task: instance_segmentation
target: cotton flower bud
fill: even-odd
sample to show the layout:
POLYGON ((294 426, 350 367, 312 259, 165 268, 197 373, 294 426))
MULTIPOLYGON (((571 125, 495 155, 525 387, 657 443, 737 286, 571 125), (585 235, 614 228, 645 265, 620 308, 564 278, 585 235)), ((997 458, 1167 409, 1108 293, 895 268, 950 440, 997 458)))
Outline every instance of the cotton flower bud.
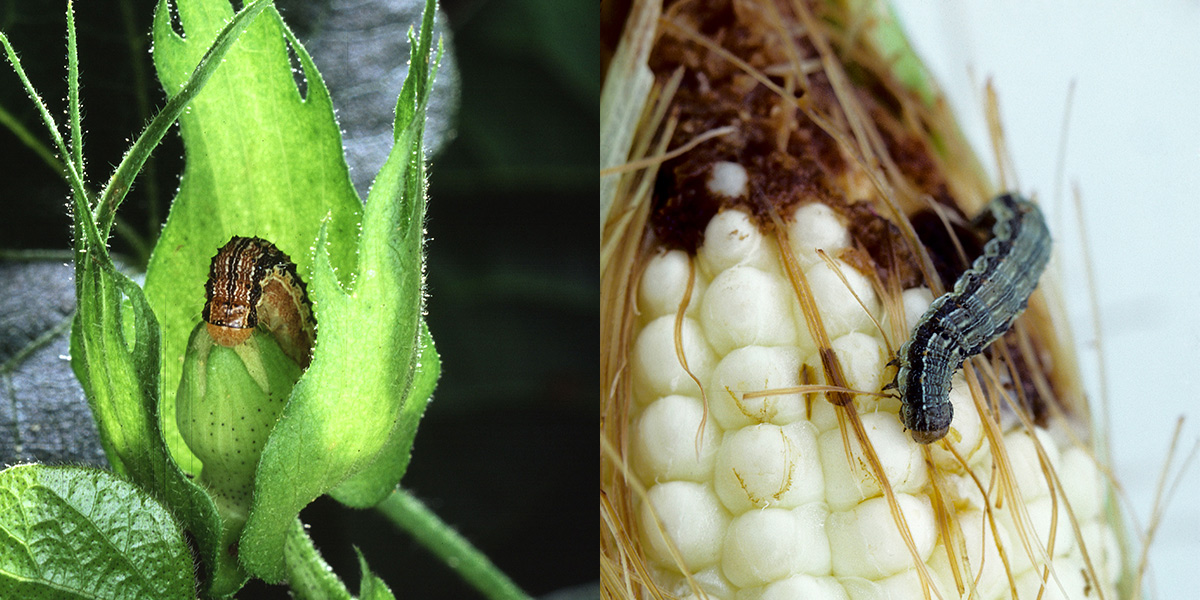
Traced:
POLYGON ((232 347, 216 344, 202 322, 192 332, 184 361, 183 374, 176 399, 176 422, 184 440, 203 465, 199 478, 218 506, 227 528, 239 531, 244 523, 252 500, 256 468, 263 448, 289 397, 292 388, 302 371, 299 365, 285 354, 271 335, 256 329, 245 342, 232 347))

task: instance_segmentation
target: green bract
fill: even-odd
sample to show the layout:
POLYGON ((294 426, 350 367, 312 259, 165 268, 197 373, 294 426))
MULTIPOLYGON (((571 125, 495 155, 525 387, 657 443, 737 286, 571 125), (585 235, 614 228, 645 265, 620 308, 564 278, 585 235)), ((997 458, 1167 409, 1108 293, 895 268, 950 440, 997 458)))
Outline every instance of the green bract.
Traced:
MULTIPOLYGON (((234 235, 264 237, 295 261, 301 278, 311 282, 313 247, 323 220, 328 217, 333 238, 352 240, 362 218, 362 205, 352 186, 342 152, 341 139, 328 92, 308 54, 287 29, 275 9, 268 9, 244 34, 179 120, 186 160, 179 189, 147 269, 146 295, 163 328, 163 380, 162 425, 172 452, 186 471, 199 470, 174 426, 174 392, 188 337, 205 303, 204 286, 212 256, 234 235), (288 57, 289 45, 300 62, 307 85, 306 98, 299 94, 288 57)), ((165 92, 172 97, 203 55, 214 35, 233 14, 228 0, 176 0, 183 37, 171 27, 169 8, 162 0, 155 11, 153 59, 165 92)), ((332 250, 331 263, 348 278, 356 262, 353 244, 345 243, 332 250)))

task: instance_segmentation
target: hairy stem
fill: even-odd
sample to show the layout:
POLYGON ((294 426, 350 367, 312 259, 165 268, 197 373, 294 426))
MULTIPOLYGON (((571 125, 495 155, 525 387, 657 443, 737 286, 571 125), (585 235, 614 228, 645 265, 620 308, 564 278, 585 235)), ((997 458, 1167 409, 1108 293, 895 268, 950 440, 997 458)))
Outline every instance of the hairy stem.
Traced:
POLYGON ((529 596, 518 587, 483 554, 415 497, 401 489, 397 489, 376 508, 399 527, 407 532, 447 565, 454 569, 469 583, 488 598, 495 600, 529 600, 529 596))

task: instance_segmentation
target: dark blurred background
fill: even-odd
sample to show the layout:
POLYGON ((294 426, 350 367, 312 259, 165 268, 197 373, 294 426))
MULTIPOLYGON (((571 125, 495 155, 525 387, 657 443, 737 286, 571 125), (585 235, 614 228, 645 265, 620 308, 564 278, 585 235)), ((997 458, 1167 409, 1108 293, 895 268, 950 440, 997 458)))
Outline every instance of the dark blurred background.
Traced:
MULTIPOLYGON (((402 483, 494 560, 519 585, 536 597, 595 581, 595 391, 598 339, 595 207, 600 67, 596 6, 582 1, 463 0, 442 2, 441 26, 453 55, 439 78, 432 133, 428 233, 428 321, 443 361, 443 375, 415 442, 413 462, 402 483)), ((71 307, 66 183, 12 129, 22 127, 48 148, 50 138, 8 64, 0 68, 0 309, 0 352, 0 462, 95 463, 102 461, 81 392, 62 358, 71 307), (43 303, 23 301, 36 286, 43 303)), ((332 90, 357 186, 363 194, 390 141, 391 112, 408 57, 403 33, 419 18, 420 7, 401 0, 278 0, 280 11, 305 44, 332 90)), ((103 0, 76 4, 89 183, 99 189, 130 143, 164 100, 149 55, 152 0, 103 0)), ((354 591, 358 584, 355 545, 400 598, 477 598, 454 573, 372 511, 352 511, 320 499, 303 513, 323 554, 354 591)), ((65 3, 0 0, 0 24, 56 119, 66 121, 65 3)), ((133 270, 142 269, 178 182, 184 150, 173 131, 155 153, 118 214, 125 225, 113 241, 114 252, 133 270)), ((238 595, 245 598, 286 598, 285 588, 256 585, 238 595)))

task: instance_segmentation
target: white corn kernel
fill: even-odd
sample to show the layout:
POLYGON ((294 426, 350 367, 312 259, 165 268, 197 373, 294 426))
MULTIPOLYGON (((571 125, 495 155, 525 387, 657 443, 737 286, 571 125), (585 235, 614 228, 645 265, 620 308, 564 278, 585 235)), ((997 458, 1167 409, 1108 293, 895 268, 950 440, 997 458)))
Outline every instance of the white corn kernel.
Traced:
POLYGON ((788 226, 788 241, 794 256, 804 268, 822 261, 816 251, 822 250, 831 257, 836 257, 837 251, 851 246, 851 239, 848 231, 834 211, 828 205, 816 202, 801 206, 795 210, 793 219, 788 226))
MULTIPOLYGON (((1006 572, 1006 566, 998 548, 1004 547, 1009 555, 1015 550, 1021 551, 1011 544, 1009 536, 1003 527, 997 526, 994 531, 998 534, 999 544, 987 519, 987 514, 981 511, 970 510, 957 514, 956 525, 962 533, 962 547, 966 553, 970 570, 959 575, 972 581, 981 598, 994 598, 1008 587, 1008 579, 1006 572)), ((953 581, 953 577, 946 553, 938 549, 931 558, 930 566, 945 581, 953 581)))
MULTIPOLYGON (((1034 552, 1032 557, 1021 547, 1013 548, 1010 552, 1010 563, 1015 573, 1020 573, 1033 568, 1040 568, 1045 564, 1047 557, 1052 558, 1066 556, 1075 550, 1075 535, 1071 525, 1065 504, 1060 497, 1055 507, 1049 495, 1031 501, 1027 499, 1023 507, 1028 518, 1023 527, 1026 536, 1031 538, 1034 552), (1053 522, 1057 516, 1057 523, 1053 522)), ((1004 510, 999 513, 1001 522, 1012 539, 1020 539, 1021 534, 1016 524, 1017 515, 1011 510, 1004 510)))
POLYGON ((773 244, 762 234, 758 225, 752 221, 749 215, 740 210, 727 210, 719 213, 712 218, 705 230, 704 244, 698 249, 697 256, 702 268, 712 277, 735 266, 750 266, 778 273, 778 263, 773 244))
MULTIPOLYGON (((1005 435, 1005 447, 1012 473, 1023 498, 1028 502, 1049 495, 1046 469, 1039 458, 1038 451, 1033 438, 1024 430, 1018 430, 1005 435)), ((1037 431, 1037 440, 1049 460, 1050 466, 1057 470, 1060 465, 1058 446, 1050 436, 1043 431, 1037 431)))
MULTIPOLYGON (((700 389, 680 362, 675 343, 675 316, 662 316, 649 323, 638 336, 633 351, 635 380, 649 396, 646 401, 658 397, 679 393, 700 396, 700 389)), ((697 322, 690 319, 685 319, 681 325, 681 335, 683 351, 690 373, 705 382, 717 359, 705 339, 697 322)))
POLYGON ((737 593, 734 587, 722 574, 719 564, 699 570, 692 574, 690 583, 682 574, 662 572, 660 576, 664 583, 667 590, 680 599, 703 600, 702 596, 698 595, 692 587, 693 582, 702 590, 709 600, 734 600, 737 593))
POLYGON ((649 320, 666 315, 675 315, 687 289, 689 272, 697 271, 693 279, 690 301, 685 313, 692 317, 698 311, 701 299, 707 286, 707 280, 699 274, 692 261, 683 251, 673 250, 658 254, 649 260, 641 279, 642 283, 638 288, 638 306, 643 319, 649 320))
MULTIPOLYGON (((873 579, 880 579, 913 567, 914 558, 901 536, 886 499, 878 497, 866 501, 847 511, 831 512, 827 524, 827 531, 830 537, 833 560, 833 571, 836 576, 861 577, 873 579)), ((928 560, 937 537, 934 515, 928 497, 896 493, 896 502, 908 525, 920 560, 928 560)))
MULTIPOLYGON (((873 498, 881 494, 881 488, 862 451, 862 447, 854 436, 849 437, 852 458, 848 460, 841 432, 835 429, 822 433, 819 439, 821 462, 825 476, 825 496, 832 510, 847 510, 866 499, 873 498)), ((898 492, 918 492, 928 483, 927 469, 920 445, 913 441, 892 413, 868 413, 860 417, 868 439, 878 458, 893 489, 898 492)))
POLYGON ((814 429, 807 421, 781 426, 766 424, 753 426, 730 432, 725 438, 717 455, 714 473, 714 487, 723 504, 735 515, 756 508, 770 507, 789 508, 824 499, 824 487, 814 429))
POLYGON ((1072 447, 1063 452, 1061 460, 1062 466, 1058 473, 1074 514, 1081 520, 1092 519, 1101 515, 1104 499, 1101 487, 1102 479, 1093 459, 1080 449, 1072 447))
POLYGON ((797 599, 812 600, 850 600, 845 591, 835 578, 829 577, 818 577, 802 574, 797 574, 761 587, 746 590, 738 596, 738 600, 793 600, 797 599))
POLYGON ((710 566, 719 560, 723 540, 730 518, 709 485, 682 481, 673 481, 656 485, 647 492, 648 504, 643 505, 640 517, 642 534, 648 549, 661 565, 675 565, 666 538, 670 539, 688 569, 694 571, 710 566), (650 506, 660 519, 656 524, 650 506))
POLYGON ((743 587, 753 587, 780 580, 798 573, 824 575, 830 572, 831 558, 828 539, 825 534, 824 525, 828 512, 820 502, 792 509, 764 509, 745 512, 730 523, 722 557, 723 571, 733 584, 743 587))
POLYGON ((905 331, 911 331, 916 325, 932 303, 933 299, 932 291, 925 287, 906 289, 902 294, 901 299, 905 317, 905 331))
POLYGON ((736 198, 746 196, 748 191, 748 175, 744 166, 737 163, 725 161, 719 161, 712 164, 709 180, 705 183, 708 190, 715 195, 736 198))
POLYGON ((780 277, 751 266, 738 265, 723 271, 712 280, 700 309, 700 321, 714 350, 721 356, 736 348, 751 345, 795 345, 797 336, 790 292, 780 277))
POLYGON ((640 415, 634 427, 633 451, 635 470, 642 479, 649 481, 685 480, 701 482, 710 481, 717 450, 720 446, 722 433, 711 418, 704 422, 704 430, 699 434, 704 415, 704 408, 701 399, 673 394, 654 401, 640 415))
POLYGON ((854 331, 872 332, 877 330, 871 319, 871 314, 879 314, 879 300, 868 279, 848 264, 839 260, 834 260, 837 271, 825 262, 814 264, 805 270, 805 275, 814 297, 819 314, 829 337, 833 339, 854 331), (846 278, 844 283, 839 273, 846 278))
POLYGON ((801 355, 797 348, 785 346, 774 347, 748 346, 730 352, 713 368, 711 383, 707 388, 710 408, 717 421, 727 430, 765 422, 784 424, 793 422, 805 417, 806 406, 803 394, 795 393, 774 394, 745 399, 747 393, 798 386, 801 355))

